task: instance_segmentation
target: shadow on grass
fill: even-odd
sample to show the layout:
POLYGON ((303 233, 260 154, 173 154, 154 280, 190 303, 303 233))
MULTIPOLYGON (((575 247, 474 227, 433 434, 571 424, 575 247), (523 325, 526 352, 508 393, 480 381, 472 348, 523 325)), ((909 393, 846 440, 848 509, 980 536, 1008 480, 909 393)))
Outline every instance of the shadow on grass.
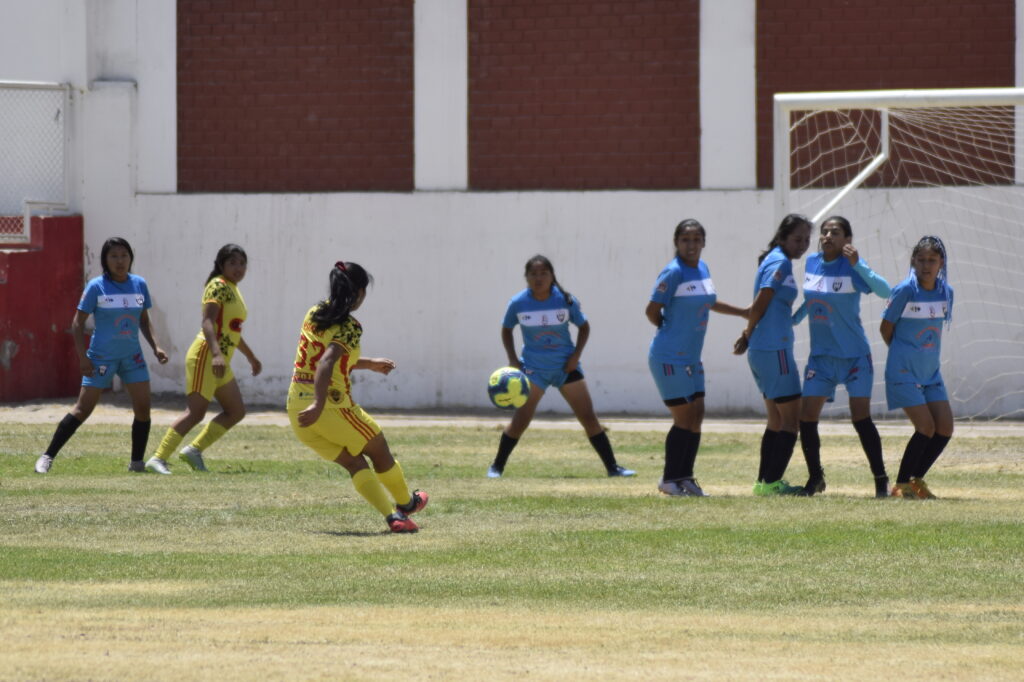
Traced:
POLYGON ((381 531, 370 532, 364 531, 313 531, 314 534, 318 534, 339 537, 377 537, 383 535, 389 535, 391 531, 385 530, 381 531))

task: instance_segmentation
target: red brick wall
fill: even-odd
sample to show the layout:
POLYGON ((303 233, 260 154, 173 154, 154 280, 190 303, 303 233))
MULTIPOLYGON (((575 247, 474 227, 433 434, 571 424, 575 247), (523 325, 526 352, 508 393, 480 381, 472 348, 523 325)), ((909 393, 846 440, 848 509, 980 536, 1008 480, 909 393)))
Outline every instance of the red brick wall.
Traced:
POLYGON ((872 89, 979 87, 1014 86, 1015 0, 993 0, 973 2, 958 0, 757 0, 757 95, 758 185, 765 188, 772 185, 772 96, 778 92, 829 91, 872 89))
POLYGON ((178 185, 181 192, 411 190, 413 186, 413 6, 408 0, 178 0, 178 185))
POLYGON ((700 186, 699 73, 699 0, 618 2, 610 0, 469 0, 469 176, 472 189, 586 189, 619 188, 670 189, 700 186))

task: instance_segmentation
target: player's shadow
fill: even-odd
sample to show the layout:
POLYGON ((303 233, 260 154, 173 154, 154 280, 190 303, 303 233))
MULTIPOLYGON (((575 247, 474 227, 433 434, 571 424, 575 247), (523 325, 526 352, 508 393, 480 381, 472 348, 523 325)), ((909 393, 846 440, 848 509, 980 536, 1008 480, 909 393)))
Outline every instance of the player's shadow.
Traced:
POLYGON ((313 531, 313 533, 338 537, 377 537, 377 536, 389 534, 391 532, 386 530, 382 531, 335 531, 325 530, 323 531, 313 531))

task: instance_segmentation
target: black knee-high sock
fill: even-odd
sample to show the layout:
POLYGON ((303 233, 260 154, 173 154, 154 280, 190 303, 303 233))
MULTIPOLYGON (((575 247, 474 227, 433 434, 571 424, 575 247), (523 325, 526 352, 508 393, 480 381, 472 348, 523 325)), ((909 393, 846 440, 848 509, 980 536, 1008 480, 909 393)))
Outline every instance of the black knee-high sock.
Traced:
POLYGON ((589 441, 601 459, 608 472, 612 473, 616 470, 617 464, 611 444, 606 431, 603 431, 593 436, 589 437, 589 441))
POLYGON ((783 478, 797 441, 797 434, 792 432, 784 431, 780 430, 775 440, 775 448, 770 462, 766 480, 769 483, 777 481, 783 478))
POLYGON ((813 477, 822 473, 820 457, 820 438, 818 430, 818 421, 799 421, 799 432, 801 445, 809 475, 813 477))
POLYGON ((518 443, 518 439, 512 438, 503 432, 500 439, 497 453, 492 466, 502 472, 512 451, 518 443))
POLYGON ((867 457, 872 474, 877 478, 887 476, 883 456, 882 445, 879 433, 871 417, 854 422, 853 425, 858 435, 864 451, 867 457))
POLYGON ((927 436, 919 432, 915 432, 908 443, 905 449, 898 472, 896 482, 899 483, 909 483, 910 479, 918 469, 918 466, 931 439, 927 436))
POLYGON ((132 424, 132 438, 131 461, 142 461, 144 457, 150 432, 151 421, 140 421, 136 419, 132 424))
POLYGON ((766 428, 762 436, 760 448, 760 457, 757 481, 765 481, 769 471, 769 465, 775 445, 775 441, 779 432, 771 430, 766 428))
POLYGON ((663 476, 663 481, 674 481, 683 477, 683 471, 690 431, 673 425, 666 437, 665 444, 665 462, 663 476))
POLYGON ((950 440, 952 436, 946 436, 935 433, 929 441, 920 460, 918 462, 911 475, 917 478, 924 478, 931 467, 939 457, 950 440))
POLYGON ((73 435, 82 423, 75 418, 71 413, 65 415, 56 428, 50 443, 45 452, 49 457, 56 457, 60 450, 73 435))
POLYGON ((689 437, 686 446, 686 453, 684 459, 683 475, 682 478, 692 478, 694 475, 694 469, 695 461, 699 448, 701 437, 701 432, 697 432, 689 431, 689 437))

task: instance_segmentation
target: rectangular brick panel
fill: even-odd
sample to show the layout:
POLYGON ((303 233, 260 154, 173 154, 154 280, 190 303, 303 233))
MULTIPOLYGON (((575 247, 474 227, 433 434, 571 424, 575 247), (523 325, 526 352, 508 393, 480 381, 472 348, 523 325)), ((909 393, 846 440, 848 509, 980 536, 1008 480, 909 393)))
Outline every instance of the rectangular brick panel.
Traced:
POLYGON ((772 98, 775 93, 888 89, 1006 87, 1014 86, 1015 22, 1015 0, 991 0, 973 3, 955 0, 757 0, 757 92, 758 186, 772 187, 772 98))
POLYGON ((404 0, 178 0, 178 185, 181 192, 283 192, 412 190, 414 180, 413 123, 413 6, 404 0))
POLYGON ((700 187, 699 60, 699 0, 619 2, 592 0, 469 0, 469 172, 471 188, 491 190, 542 189, 675 189, 700 187))

